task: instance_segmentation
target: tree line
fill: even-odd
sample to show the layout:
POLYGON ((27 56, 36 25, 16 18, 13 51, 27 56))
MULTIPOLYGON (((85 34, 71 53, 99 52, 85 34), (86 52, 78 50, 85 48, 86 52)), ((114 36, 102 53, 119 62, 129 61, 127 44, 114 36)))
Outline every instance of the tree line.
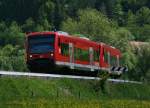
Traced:
POLYGON ((137 41, 150 42, 150 0, 88 0, 31 0, 1 0, 0 3, 0 65, 0 69, 6 70, 23 71, 28 71, 25 64, 24 55, 24 44, 25 32, 40 31, 50 31, 55 29, 65 31, 71 34, 82 34, 87 37, 94 41, 107 43, 108 44, 114 46, 122 51, 123 55, 122 64, 123 64, 129 67, 129 72, 125 74, 125 77, 136 80, 141 80, 148 81, 150 78, 150 71, 149 64, 148 60, 150 60, 150 46, 142 47, 140 51, 132 48, 129 43, 131 41, 137 41))

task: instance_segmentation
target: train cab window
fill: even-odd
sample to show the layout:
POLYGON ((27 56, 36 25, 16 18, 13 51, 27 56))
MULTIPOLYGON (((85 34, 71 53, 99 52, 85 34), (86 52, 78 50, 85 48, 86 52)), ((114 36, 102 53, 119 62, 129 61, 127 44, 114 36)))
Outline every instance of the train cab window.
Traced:
POLYGON ((94 50, 94 61, 99 61, 99 55, 100 57, 99 51, 100 50, 94 50))
POLYGON ((60 43, 61 53, 63 56, 69 56, 69 44, 64 43, 60 43))
POLYGON ((51 34, 49 35, 39 35, 29 36, 27 42, 28 40, 28 48, 30 53, 35 54, 47 53, 53 51, 54 51, 54 45, 55 39, 55 35, 51 34))
POLYGON ((74 51, 75 53, 74 54, 75 60, 88 61, 89 61, 89 50, 79 49, 81 48, 75 48, 74 51))

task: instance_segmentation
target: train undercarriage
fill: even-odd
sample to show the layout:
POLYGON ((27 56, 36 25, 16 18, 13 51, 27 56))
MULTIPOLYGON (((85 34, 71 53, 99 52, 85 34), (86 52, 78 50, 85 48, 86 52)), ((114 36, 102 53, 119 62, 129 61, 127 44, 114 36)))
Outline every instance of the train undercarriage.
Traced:
POLYGON ((96 77, 98 74, 98 70, 94 71, 86 70, 81 70, 74 68, 75 69, 70 69, 70 67, 66 66, 56 65, 54 61, 55 60, 49 59, 37 59, 35 60, 31 60, 27 62, 27 66, 30 71, 32 72, 45 73, 55 74, 68 75, 72 75, 87 76, 91 76, 96 77))

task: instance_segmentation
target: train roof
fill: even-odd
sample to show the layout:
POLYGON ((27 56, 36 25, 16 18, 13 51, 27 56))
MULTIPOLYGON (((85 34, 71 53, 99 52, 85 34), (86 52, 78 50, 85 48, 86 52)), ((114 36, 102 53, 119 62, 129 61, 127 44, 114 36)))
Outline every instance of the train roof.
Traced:
POLYGON ((44 35, 49 34, 55 34, 63 38, 68 38, 78 41, 87 42, 90 43, 88 42, 95 44, 101 44, 93 41, 92 41, 89 39, 85 37, 80 37, 75 35, 71 35, 65 32, 57 31, 59 32, 49 31, 45 31, 43 32, 32 32, 27 34, 27 38, 29 36, 42 35, 46 34, 44 35))
POLYGON ((117 54, 121 55, 121 54, 120 50, 119 50, 114 47, 108 45, 102 42, 95 42, 85 37, 80 37, 75 35, 71 35, 65 32, 60 31, 54 32, 56 31, 45 31, 41 32, 32 32, 27 34, 27 36, 31 36, 40 35, 38 34, 42 35, 46 34, 44 35, 49 34, 55 34, 59 36, 64 39, 69 40, 69 39, 74 42, 78 42, 88 44, 92 46, 97 47, 100 45, 103 45, 101 46, 105 47, 106 52, 107 51, 114 52, 114 56, 115 54, 119 55, 117 54))
POLYGON ((39 35, 48 34, 55 34, 55 32, 51 31, 45 31, 41 32, 32 32, 26 33, 27 38, 29 36, 33 36, 37 35, 41 34, 39 35))

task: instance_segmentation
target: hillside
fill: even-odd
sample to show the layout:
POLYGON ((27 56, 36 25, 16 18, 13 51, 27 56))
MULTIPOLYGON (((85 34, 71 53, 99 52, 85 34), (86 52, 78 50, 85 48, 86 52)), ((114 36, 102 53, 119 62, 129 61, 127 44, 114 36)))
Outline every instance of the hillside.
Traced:
POLYGON ((72 35, 76 34, 83 35, 91 40, 95 42, 102 42, 108 45, 115 47, 121 51, 121 55, 120 62, 121 66, 128 67, 129 71, 123 74, 123 78, 131 80, 143 82, 143 85, 124 84, 108 83, 106 87, 107 91, 96 91, 98 87, 95 81, 60 79, 48 79, 21 77, 4 77, 0 76, 0 108, 150 108, 150 86, 147 84, 150 84, 150 12, 150 0, 0 0, 0 70, 19 72, 29 72, 25 59, 27 56, 25 46, 28 50, 30 46, 26 47, 25 44, 27 39, 25 39, 27 33, 32 32, 55 31, 64 31, 72 35), (145 42, 147 46, 145 48, 145 42))
POLYGON ((147 43, 147 45, 150 41, 150 0, 82 0, 84 1, 78 0, 19 0, 1 0, 0 3, 0 66, 0 70, 17 71, 26 72, 28 71, 25 60, 25 49, 24 45, 25 41, 26 33, 32 32, 53 31, 63 31, 67 32, 71 35, 77 34, 83 37, 83 35, 93 41, 98 42, 102 42, 117 48, 121 51, 122 56, 120 61, 122 66, 127 66, 129 71, 125 75, 125 77, 131 80, 150 82, 150 62, 147 60, 150 60, 150 47, 142 47, 139 53, 138 46, 147 43), (132 46, 136 46, 138 48, 133 49, 132 46), (130 42, 133 42, 131 47, 130 42))
POLYGON ((150 107, 150 86, 143 84, 145 85, 127 84, 122 84, 108 83, 107 88, 107 92, 103 94, 101 90, 97 92, 94 89, 95 81, 76 80, 68 79, 45 79, 37 78, 21 77, 23 78, 17 77, 13 78, 9 77, 1 77, 0 80, 0 108, 11 108, 9 107, 18 108, 71 108, 100 108, 98 107, 107 108, 139 108, 146 108, 150 107))

